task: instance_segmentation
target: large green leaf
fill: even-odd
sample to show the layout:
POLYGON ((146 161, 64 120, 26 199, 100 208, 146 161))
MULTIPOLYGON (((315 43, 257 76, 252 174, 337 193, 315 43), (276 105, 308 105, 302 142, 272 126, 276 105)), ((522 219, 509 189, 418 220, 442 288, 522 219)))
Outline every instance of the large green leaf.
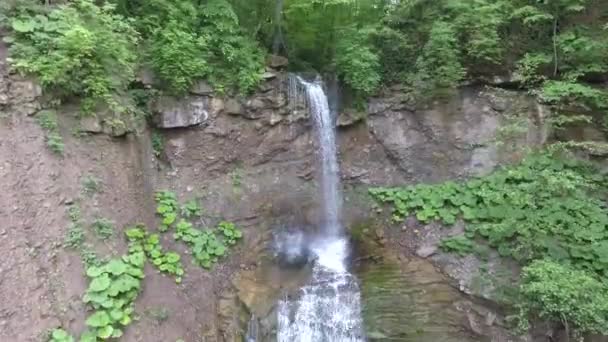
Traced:
POLYGON ((97 335, 93 331, 87 330, 80 336, 80 342, 97 342, 97 335))
POLYGON ((97 336, 102 339, 107 339, 111 337, 112 337, 114 329, 111 325, 107 325, 102 327, 97 331, 97 336))
POLYGON ((113 259, 105 266, 105 270, 112 274, 116 276, 119 275, 124 274, 127 269, 127 265, 121 260, 117 259, 113 259))
POLYGON ((97 328, 106 326, 110 324, 111 324, 111 319, 109 315, 106 311, 98 311, 94 313, 86 320, 86 325, 90 327, 94 327, 97 328))
POLYGON ((165 256, 167 262, 170 263, 175 263, 179 261, 180 260, 180 256, 176 253, 172 252, 168 252, 165 256))
POLYGON ((86 273, 88 277, 94 278, 100 276, 104 271, 104 269, 100 267, 92 266, 88 268, 87 267, 86 273))
POLYGON ((26 19, 22 20, 20 19, 16 19, 11 22, 11 26, 13 30, 20 33, 24 33, 33 32, 36 27, 36 23, 34 20, 30 19, 26 19))
POLYGON ((100 276, 96 278, 93 279, 90 284, 88 290, 92 292, 100 292, 105 290, 110 286, 111 280, 108 275, 104 273, 100 276))

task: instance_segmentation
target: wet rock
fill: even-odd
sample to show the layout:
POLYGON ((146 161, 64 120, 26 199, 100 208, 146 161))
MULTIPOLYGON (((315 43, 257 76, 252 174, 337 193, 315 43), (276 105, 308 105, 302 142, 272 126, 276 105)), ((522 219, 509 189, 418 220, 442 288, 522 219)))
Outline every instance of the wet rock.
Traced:
POLYGON ((190 93, 196 95, 208 95, 213 93, 213 88, 205 81, 198 81, 193 84, 193 85, 190 90, 190 93))
POLYGON ((195 126, 203 123, 207 121, 210 115, 210 111, 217 110, 210 105, 210 99, 203 97, 190 96, 182 99, 178 99, 171 97, 163 96, 154 103, 153 109, 156 115, 155 121, 158 127, 163 128, 177 128, 195 126))
POLYGON ((282 56, 274 55, 270 55, 268 61, 268 65, 273 68, 277 69, 282 68, 287 66, 289 62, 287 58, 282 56))
POLYGON ((248 311, 254 314, 258 317, 266 317, 274 305, 277 294, 274 288, 257 280, 253 271, 242 271, 233 281, 233 285, 237 291, 237 295, 240 301, 244 304, 248 311))

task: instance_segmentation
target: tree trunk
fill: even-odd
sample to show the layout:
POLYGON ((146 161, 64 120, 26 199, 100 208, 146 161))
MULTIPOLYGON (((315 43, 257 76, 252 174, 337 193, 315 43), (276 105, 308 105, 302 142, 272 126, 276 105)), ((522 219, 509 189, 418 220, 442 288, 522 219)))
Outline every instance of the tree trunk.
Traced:
POLYGON ((556 15, 553 24, 553 42, 554 62, 554 69, 553 76, 556 77, 558 72, 558 61, 557 40, 557 34, 558 20, 556 15))

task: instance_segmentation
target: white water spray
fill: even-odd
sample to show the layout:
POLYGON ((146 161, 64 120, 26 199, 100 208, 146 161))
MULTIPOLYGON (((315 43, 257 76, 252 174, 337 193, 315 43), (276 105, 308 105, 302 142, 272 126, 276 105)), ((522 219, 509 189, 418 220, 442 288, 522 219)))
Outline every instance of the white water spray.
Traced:
MULTIPOLYGON (((355 277, 347 271, 346 265, 349 249, 348 243, 343 234, 340 219, 340 214, 342 201, 339 189, 339 170, 337 156, 334 125, 330 112, 327 98, 320 82, 308 82, 299 78, 290 82, 290 88, 304 89, 308 106, 314 122, 319 149, 321 164, 320 182, 323 218, 321 225, 323 236, 312 243, 311 251, 316 257, 311 282, 301 289, 300 297, 294 301, 287 299, 280 301, 278 309, 278 342, 358 342, 364 340, 362 328, 360 291, 355 277)), ((297 91, 293 96, 297 99, 297 91)))

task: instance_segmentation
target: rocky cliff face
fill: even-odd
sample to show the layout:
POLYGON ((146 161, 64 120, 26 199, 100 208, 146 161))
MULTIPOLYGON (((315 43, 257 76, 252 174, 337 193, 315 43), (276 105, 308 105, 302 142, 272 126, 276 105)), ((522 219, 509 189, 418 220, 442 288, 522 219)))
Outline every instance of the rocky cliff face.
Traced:
MULTIPOLYGON (((69 115, 70 107, 60 108, 60 131, 65 141, 65 155, 58 158, 45 149, 44 135, 31 116, 45 106, 40 89, 35 83, 9 74, 4 66, 0 75, 0 170, 0 215, 8 219, 0 233, 0 249, 7 253, 0 263, 0 341, 32 341, 47 329, 60 325, 75 331, 82 331, 85 312, 80 297, 86 286, 78 256, 61 247, 69 222, 65 214, 66 204, 79 203, 86 221, 98 216, 110 217, 119 228, 139 221, 155 228, 153 192, 160 189, 172 189, 183 199, 200 198, 207 214, 198 224, 210 224, 221 217, 235 222, 245 230, 245 241, 239 250, 212 272, 205 272, 187 263, 187 275, 183 284, 176 286, 172 281, 149 270, 143 295, 138 301, 138 311, 145 312, 165 307, 170 313, 161 323, 147 316, 127 331, 125 341, 234 340, 244 325, 234 308, 243 289, 232 290, 231 280, 237 272, 255 270, 275 228, 292 225, 312 225, 316 222, 315 151, 307 113, 302 102, 289 103, 287 76, 272 69, 266 73, 264 82, 255 94, 246 98, 229 98, 218 96, 204 83, 197 84, 186 98, 159 97, 151 106, 155 123, 164 138, 165 152, 156 159, 151 148, 149 129, 104 130, 103 115, 80 119, 69 115), (88 175, 96 177, 102 186, 99 192, 90 197, 83 195, 81 181, 88 175), (89 135, 78 138, 71 133, 73 125, 80 125, 89 135)), ((542 124, 546 111, 524 93, 489 87, 465 87, 444 102, 416 106, 398 87, 370 100, 365 114, 354 119, 344 112, 339 118, 339 154, 346 197, 345 219, 348 227, 371 217, 364 187, 438 181, 488 173, 499 164, 519 159, 523 148, 542 144, 547 136, 542 124), (506 143, 498 147, 494 142, 515 119, 525 123, 525 130, 506 138, 506 143)), ((99 244, 96 248, 100 253, 117 253, 125 245, 118 240, 110 245, 99 244)), ((166 241, 173 249, 182 250, 182 246, 166 241)), ((419 253, 425 257, 435 254, 429 239, 431 253, 419 253)))

